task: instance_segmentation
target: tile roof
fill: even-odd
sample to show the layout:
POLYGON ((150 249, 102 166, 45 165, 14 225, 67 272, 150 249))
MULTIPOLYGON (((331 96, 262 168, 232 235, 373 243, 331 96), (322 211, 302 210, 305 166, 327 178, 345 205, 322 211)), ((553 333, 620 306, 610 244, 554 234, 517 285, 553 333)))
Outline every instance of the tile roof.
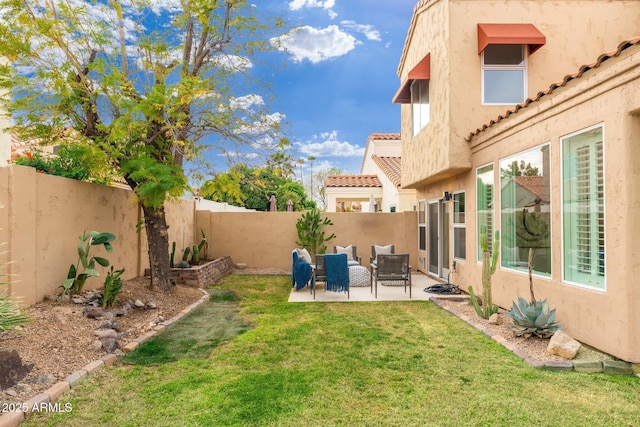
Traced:
POLYGON ((566 75, 562 81, 551 84, 548 90, 538 92, 536 97, 527 99, 522 103, 517 105, 512 109, 508 110, 505 114, 501 115, 478 128, 465 137, 465 141, 469 142, 476 136, 487 129, 521 110, 538 101, 545 96, 549 95, 559 88, 567 85, 570 81, 581 78, 588 70, 599 67, 602 63, 611 58, 619 56, 624 50, 635 45, 640 44, 640 37, 636 37, 629 40, 626 40, 619 44, 617 49, 613 51, 601 54, 595 62, 590 64, 584 65, 579 68, 578 72, 566 75))
POLYGON ((383 172, 392 182, 398 189, 401 185, 401 157, 381 157, 374 154, 371 157, 373 160, 380 168, 383 172))
POLYGON ((376 175, 329 175, 325 178, 324 185, 326 187, 382 187, 381 183, 376 175))
POLYGON ((515 176, 515 182, 519 185, 524 188, 528 191, 542 200, 548 202, 548 200, 544 200, 544 182, 542 176, 515 176))
POLYGON ((401 137, 400 133, 373 133, 369 135, 369 139, 386 140, 399 140, 401 137))

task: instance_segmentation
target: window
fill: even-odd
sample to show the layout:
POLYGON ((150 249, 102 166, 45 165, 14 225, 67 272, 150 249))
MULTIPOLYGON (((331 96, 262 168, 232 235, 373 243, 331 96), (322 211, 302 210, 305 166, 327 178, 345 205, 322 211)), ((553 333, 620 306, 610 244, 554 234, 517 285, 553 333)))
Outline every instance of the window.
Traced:
POLYGON ((411 84, 411 94, 412 116, 412 120, 413 136, 415 136, 429 123, 430 119, 429 90, 429 80, 414 80, 411 84))
POLYGON ((536 273, 550 278, 551 272, 550 217, 551 213, 550 198, 550 146, 546 144, 500 160, 501 198, 501 267, 528 272, 528 262, 529 252, 532 251, 532 270, 536 273))
POLYGON ((485 233, 488 235, 488 249, 492 252, 494 226, 493 222, 494 190, 494 184, 493 165, 491 164, 477 169, 477 186, 476 190, 477 210, 477 260, 480 262, 482 258, 482 250, 480 246, 480 236, 485 233))
POLYGON ((466 259, 466 229, 465 206, 465 192, 453 193, 453 236, 454 258, 464 260, 466 259))
POLYGON ((482 58, 483 104, 517 104, 523 102, 526 96, 526 78, 527 70, 525 52, 525 45, 517 44, 509 44, 505 45, 497 44, 487 45, 483 52, 482 58))
POLYGON ((419 250, 424 251, 426 250, 426 204, 425 200, 420 200, 419 203, 418 217, 419 233, 419 250))
POLYGON ((604 177, 603 127, 600 125, 569 136, 562 139, 562 156, 563 166, 562 173, 563 207, 563 273, 565 281, 600 289, 605 289, 605 248, 604 177))

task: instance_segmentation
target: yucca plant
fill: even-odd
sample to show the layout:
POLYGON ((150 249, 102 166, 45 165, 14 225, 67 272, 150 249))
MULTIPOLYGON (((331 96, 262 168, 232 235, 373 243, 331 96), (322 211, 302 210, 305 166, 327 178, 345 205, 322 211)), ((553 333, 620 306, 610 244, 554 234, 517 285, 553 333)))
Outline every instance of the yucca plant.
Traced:
POLYGON ((112 265, 111 268, 107 275, 105 279, 103 293, 103 308, 112 308, 115 304, 116 299, 122 288, 123 283, 120 276, 124 273, 124 269, 119 270, 115 271, 112 265))
MULTIPOLYGON (((0 291, 0 331, 17 330, 20 326, 25 324, 30 321, 28 314, 11 300, 9 296, 0 291)), ((0 274, 0 286, 7 284, 2 281, 2 274, 0 274)))
POLYGON ((516 336, 523 336, 527 339, 533 335, 543 338, 549 338, 562 327, 557 323, 555 316, 556 309, 549 310, 547 300, 530 302, 519 296, 518 303, 514 302, 511 311, 505 314, 514 321, 514 328, 516 336))

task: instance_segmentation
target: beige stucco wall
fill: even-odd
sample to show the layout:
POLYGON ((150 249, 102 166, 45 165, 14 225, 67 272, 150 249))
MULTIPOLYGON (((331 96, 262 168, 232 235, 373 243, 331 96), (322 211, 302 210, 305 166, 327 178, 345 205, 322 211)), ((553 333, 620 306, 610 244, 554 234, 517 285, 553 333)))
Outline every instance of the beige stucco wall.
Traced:
POLYGON ((411 134, 411 105, 403 105, 401 109, 403 152, 413 162, 403 162, 403 187, 417 187, 437 180, 449 178, 471 167, 470 152, 462 138, 471 131, 506 111, 506 106, 482 106, 481 101, 481 57, 477 51, 477 23, 533 23, 546 37, 547 43, 528 58, 528 92, 531 97, 584 64, 592 63, 601 53, 614 49, 621 40, 638 35, 638 23, 640 19, 640 1, 587 0, 552 2, 534 0, 524 1, 502 0, 432 0, 424 5, 413 18, 399 70, 400 81, 404 81, 408 73, 427 53, 431 53, 431 74, 430 87, 431 121, 415 138, 411 134))
MULTIPOLYGON (((274 267, 291 269, 291 251, 295 248, 297 239, 296 222, 302 214, 298 212, 220 213, 197 211, 197 227, 203 229, 211 237, 210 250, 214 258, 225 255, 231 256, 234 263, 246 263, 248 267, 274 267)), ((364 214, 342 213, 329 213, 325 214, 335 225, 327 227, 327 236, 334 232, 337 237, 328 243, 328 252, 332 251, 334 245, 356 245, 364 266, 369 267, 370 247, 375 244, 381 245, 394 244, 398 253, 409 253, 412 263, 417 257, 417 216, 415 212, 403 213, 378 213, 364 214)))
MULTIPOLYGON (((125 268, 124 279, 140 276, 148 265, 146 234, 136 232, 136 225, 140 219, 139 209, 131 191, 92 184, 50 175, 36 173, 34 168, 13 165, 0 169, 0 243, 5 243, 6 251, 0 255, 0 265, 8 275, 10 293, 19 298, 23 304, 28 305, 42 300, 45 295, 54 293, 66 277, 70 265, 77 262, 78 237, 84 231, 107 231, 116 234, 112 252, 108 253, 101 247, 91 247, 91 254, 107 257, 115 268, 125 268)), ((180 200, 166 205, 170 241, 193 240, 194 232, 193 201, 180 200)), ((106 269, 100 267, 102 277, 89 279, 86 285, 88 289, 102 286, 106 269)))
MULTIPOLYGON (((495 182, 499 182, 499 160, 532 147, 549 142, 551 155, 551 202, 552 278, 534 277, 535 297, 548 300, 566 331, 581 341, 628 361, 640 362, 640 290, 637 285, 640 268, 640 244, 634 236, 640 234, 640 170, 638 166, 640 126, 640 45, 622 51, 620 57, 609 59, 598 68, 587 72, 584 76, 486 130, 473 139, 470 144, 473 162, 471 172, 421 188, 420 198, 439 198, 443 191, 466 190, 466 261, 459 262, 452 281, 465 287, 472 285, 479 291, 481 287, 481 265, 476 262, 475 169, 489 163, 494 163, 495 182), (561 154, 560 137, 600 123, 604 124, 605 187, 606 291, 600 291, 568 284, 562 281, 561 154)), ((528 275, 499 268, 493 277, 493 301, 506 309, 519 295, 528 299, 528 275)), ((496 227, 500 228, 499 211, 495 211, 496 227)), ((495 206, 500 206, 498 191, 495 206)))

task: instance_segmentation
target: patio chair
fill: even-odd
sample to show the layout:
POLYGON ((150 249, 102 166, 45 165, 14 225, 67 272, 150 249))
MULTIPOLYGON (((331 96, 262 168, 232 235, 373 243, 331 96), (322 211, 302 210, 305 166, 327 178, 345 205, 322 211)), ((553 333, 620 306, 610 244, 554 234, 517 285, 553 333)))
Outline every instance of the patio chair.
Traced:
POLYGON ((339 253, 346 253, 348 258, 348 263, 349 267, 357 265, 361 265, 362 258, 357 255, 357 246, 350 245, 345 247, 339 246, 334 246, 333 248, 334 254, 339 253))
POLYGON ((384 246, 376 245, 372 245, 371 248, 371 254, 370 263, 372 266, 375 265, 377 259, 377 255, 382 254, 393 254, 395 253, 395 249, 394 245, 388 245, 384 246))
POLYGON ((409 264, 409 254, 378 254, 376 264, 372 264, 372 276, 375 281, 375 296, 377 299, 377 287, 378 281, 403 281, 405 293, 407 289, 407 283, 409 287, 409 296, 411 299, 411 267, 409 264))
POLYGON ((313 298, 315 299, 316 282, 325 282, 325 290, 326 288, 326 281, 327 279, 326 274, 325 261, 324 254, 316 254, 316 262, 312 269, 311 289, 313 294, 313 298))
MULTIPOLYGON (((349 300, 350 296, 349 285, 349 269, 346 254, 327 254, 322 256, 321 257, 322 261, 318 262, 318 255, 316 255, 316 271, 319 264, 322 263, 324 268, 325 276, 325 291, 342 292, 346 292, 349 300)), ((314 299, 315 297, 315 290, 314 292, 314 299)))
POLYGON ((310 259, 306 259, 307 252, 305 250, 302 254, 297 248, 292 251, 292 287, 296 286, 296 292, 309 284, 310 288, 312 292, 312 275, 310 259))

